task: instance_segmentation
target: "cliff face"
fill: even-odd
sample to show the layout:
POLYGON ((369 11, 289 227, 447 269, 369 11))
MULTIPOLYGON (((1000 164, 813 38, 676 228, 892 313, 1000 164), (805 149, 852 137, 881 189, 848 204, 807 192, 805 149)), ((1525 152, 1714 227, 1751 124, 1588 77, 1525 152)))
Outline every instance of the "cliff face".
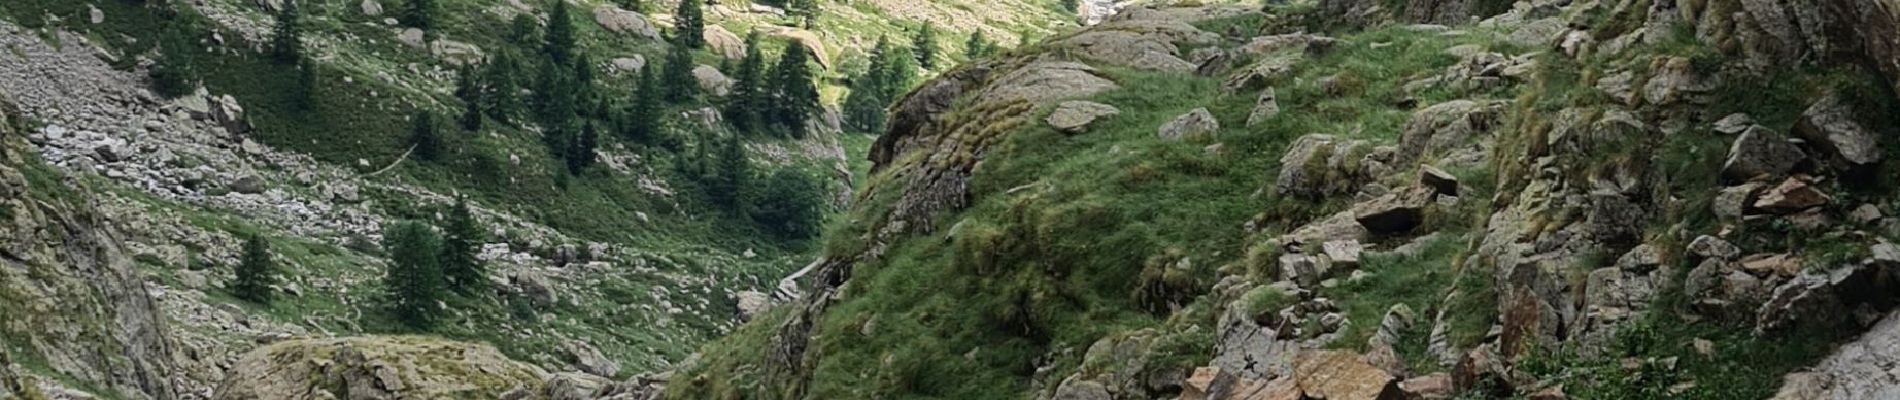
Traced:
POLYGON ((874 176, 808 282, 809 293, 716 344, 670 388, 677 397, 718 397, 744 393, 783 398, 892 397, 1179 398, 1442 398, 1449 396, 1561 398, 1856 398, 1895 384, 1889 377, 1852 372, 1883 364, 1900 275, 1892 186, 1896 105, 1894 1, 1420 1, 1326 0, 1251 7, 1134 7, 1095 26, 944 74, 893 105, 891 127, 871 148, 874 176), (763 377, 724 380, 741 370, 763 377))
POLYGON ((8 115, 12 111, 0 111, 0 136, 6 139, 0 171, 0 206, 6 221, 0 225, 0 236, 6 239, 0 254, 0 322, 10 363, 11 374, 3 374, 10 388, 40 387, 42 392, 58 392, 62 382, 80 382, 131 398, 175 399, 173 355, 167 325, 113 227, 57 173, 37 161, 36 156, 24 150, 20 130, 25 123, 8 115), (36 365, 58 376, 37 376, 18 369, 18 364, 36 365))

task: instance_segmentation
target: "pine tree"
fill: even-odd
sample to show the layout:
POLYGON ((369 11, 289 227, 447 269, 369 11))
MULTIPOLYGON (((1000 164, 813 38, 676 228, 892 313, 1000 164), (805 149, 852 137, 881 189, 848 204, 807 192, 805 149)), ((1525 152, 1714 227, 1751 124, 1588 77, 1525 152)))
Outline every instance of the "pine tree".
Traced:
POLYGON ((447 283, 452 290, 465 294, 475 294, 487 284, 486 268, 476 256, 484 239, 483 229, 475 219, 465 198, 459 198, 448 214, 440 260, 447 283))
POLYGON ((573 139, 569 141, 569 145, 566 156, 564 158, 570 173, 578 175, 594 164, 595 160, 595 150, 597 146, 598 134, 596 127, 592 122, 587 122, 573 139))
POLYGON ((244 242, 240 263, 236 269, 236 278, 231 286, 235 297, 263 304, 269 304, 273 297, 272 286, 277 282, 276 268, 270 254, 268 242, 258 235, 253 234, 244 242))
POLYGON ((630 141, 647 144, 656 144, 660 135, 659 129, 663 111, 662 96, 662 90, 651 68, 643 68, 640 74, 638 89, 636 96, 624 121, 625 126, 623 136, 630 141))
POLYGON ((553 62, 564 65, 571 60, 576 41, 574 34, 573 23, 569 15, 569 7, 564 0, 554 0, 555 4, 549 14, 549 23, 545 34, 543 50, 544 54, 553 62))
POLYGON ((571 78, 570 85, 576 112, 590 112, 597 106, 598 96, 594 85, 595 77, 594 68, 590 56, 583 54, 575 55, 571 78))
POLYGON ((317 84, 318 66, 312 62, 309 58, 306 57, 298 62, 297 67, 298 74, 295 89, 294 95, 298 105, 306 108, 315 103, 318 88, 317 84))
POLYGON ((745 191, 750 188, 751 168, 750 161, 740 140, 736 137, 729 137, 722 142, 718 151, 716 165, 708 172, 713 175, 706 178, 709 198, 728 210, 743 214, 746 210, 748 203, 745 191))
POLYGON ((882 129, 889 100, 886 96, 888 80, 884 71, 890 68, 888 64, 892 50, 887 38, 881 37, 870 53, 870 65, 861 73, 852 79, 849 87, 850 91, 843 105, 844 118, 847 126, 860 132, 874 132, 882 129))
POLYGON ((543 60, 534 91, 536 110, 539 123, 546 129, 569 123, 579 111, 579 89, 572 76, 572 69, 551 59, 543 60))
POLYGON ((442 244, 439 235, 427 225, 419 222, 407 221, 394 224, 385 232, 385 248, 389 249, 391 258, 384 282, 388 305, 396 317, 414 329, 425 330, 435 325, 440 311, 438 304, 443 295, 444 278, 440 258, 442 244))
POLYGON ((979 30, 972 33, 966 43, 965 56, 967 60, 973 61, 989 56, 994 49, 993 44, 989 42, 982 32, 979 30))
POLYGON ((531 13, 518 13, 511 21, 508 39, 517 46, 525 47, 532 46, 539 41, 538 23, 531 13))
POLYGON ((704 48, 705 42, 703 35, 704 27, 704 19, 701 7, 700 0, 681 0, 675 14, 676 27, 675 34, 678 38, 675 43, 690 49, 704 48))
POLYGON ((427 30, 432 28, 434 9, 434 0, 407 0, 406 5, 399 17, 401 24, 408 27, 427 30))
POLYGON ((765 72, 764 58, 759 47, 759 33, 753 32, 746 37, 746 54, 735 71, 733 89, 724 108, 724 116, 737 131, 755 133, 762 125, 761 112, 767 104, 765 97, 767 93, 763 80, 765 72))
POLYGON ((417 111, 412 119, 412 127, 410 143, 413 147, 413 155, 424 161, 437 161, 441 155, 442 145, 441 140, 436 130, 433 114, 426 111, 417 111))
POLYGON ((806 135, 806 123, 811 114, 819 109, 819 97, 809 62, 810 51, 798 40, 791 40, 773 71, 773 122, 777 123, 790 137, 801 138, 806 135))
POLYGON ((457 98, 463 102, 464 108, 458 120, 459 125, 466 131, 477 131, 481 129, 483 112, 482 108, 486 103, 485 97, 486 90, 477 83, 477 71, 471 66, 463 66, 459 72, 456 89, 454 93, 457 98))
POLYGON ((150 70, 150 76, 153 80, 155 91, 164 97, 173 98, 192 93, 196 89, 198 74, 195 57, 196 45, 189 37, 181 21, 172 21, 160 36, 158 61, 150 70))
POLYGON ((688 101, 696 96, 698 90, 697 79, 693 77, 691 71, 694 66, 691 56, 689 46, 685 45, 686 39, 684 34, 677 33, 670 47, 662 71, 665 88, 665 100, 674 103, 680 103, 688 101))
POLYGON ((521 66, 513 50, 509 49, 501 49, 493 60, 481 70, 482 81, 480 85, 485 91, 479 96, 484 102, 483 107, 489 117, 504 124, 511 124, 516 116, 520 115, 524 108, 520 97, 521 81, 521 66))
POLYGON ((283 8, 277 15, 277 23, 274 29, 271 53, 274 61, 281 65, 294 65, 302 60, 302 47, 300 21, 300 11, 298 6, 299 0, 289 0, 284 2, 283 8))
POLYGON ((913 50, 919 64, 925 69, 933 69, 935 65, 938 48, 935 31, 932 25, 924 24, 913 40, 913 50))

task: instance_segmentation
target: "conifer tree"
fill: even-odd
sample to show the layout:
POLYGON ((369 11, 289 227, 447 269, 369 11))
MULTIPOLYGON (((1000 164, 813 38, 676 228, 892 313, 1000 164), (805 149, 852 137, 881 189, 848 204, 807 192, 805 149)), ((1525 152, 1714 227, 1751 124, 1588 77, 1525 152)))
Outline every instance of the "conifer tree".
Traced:
POLYGON ((590 112, 597 106, 598 96, 594 85, 595 77, 594 68, 590 56, 583 54, 578 54, 573 61, 571 79, 569 83, 571 93, 576 112, 590 112))
POLYGON ((150 76, 153 80, 155 91, 164 97, 173 98, 192 93, 196 89, 198 74, 195 56, 197 44, 190 39, 181 21, 172 21, 164 30, 160 37, 158 62, 150 69, 150 76))
POLYGON ((579 111, 579 89, 572 74, 572 69, 551 59, 543 60, 534 91, 536 109, 538 120, 542 127, 550 129, 556 126, 569 123, 579 111))
POLYGON ((441 140, 436 130, 433 114, 426 111, 417 111, 412 119, 412 128, 410 142, 414 149, 413 153, 419 160, 432 161, 438 160, 441 154, 442 146, 441 140))
POLYGON ((458 120, 459 125, 466 131, 477 131, 481 129, 483 112, 482 107, 487 103, 483 98, 487 92, 477 82, 477 71, 471 66, 463 66, 458 73, 457 85, 454 95, 463 102, 464 108, 458 120))
POLYGON ((748 204, 745 192, 750 186, 751 168, 750 161, 740 140, 736 137, 729 137, 722 141, 716 155, 717 159, 716 164, 708 172, 712 174, 707 180, 707 188, 709 196, 715 203, 737 213, 745 213, 748 204))
POLYGON ((236 278, 231 286, 236 297, 262 304, 269 304, 274 296, 272 286, 277 282, 276 268, 270 254, 269 245, 260 235, 252 234, 244 243, 240 263, 236 269, 236 278))
POLYGON ((300 20, 299 0, 288 0, 284 2, 283 8, 277 15, 277 19, 272 40, 271 53, 274 61, 281 65, 294 65, 302 60, 302 48, 300 20))
POLYGON ((308 107, 314 103, 316 98, 318 66, 307 57, 297 63, 297 70, 298 74, 296 83, 294 96, 299 106, 308 107))
POLYGON ((938 48, 935 30, 932 25, 924 24, 913 40, 913 50, 919 64, 923 69, 931 69, 935 68, 938 48))
POLYGON ((782 131, 792 137, 801 138, 805 136, 807 128, 806 123, 811 114, 819 109, 819 97, 809 61, 810 51, 798 40, 790 40, 778 63, 773 70, 773 122, 779 125, 782 131))
POLYGON ((843 105, 844 118, 847 126, 859 132, 873 132, 881 129, 885 119, 888 100, 883 96, 886 92, 884 70, 888 68, 886 56, 892 51, 886 38, 881 38, 873 48, 869 67, 857 76, 853 78, 849 87, 850 91, 843 105))
POLYGON ((623 135, 625 139, 639 143, 650 144, 658 144, 660 121, 663 112, 662 95, 663 90, 651 68, 643 68, 640 74, 637 94, 628 113, 624 118, 624 124, 623 135))
POLYGON ((815 0, 789 0, 786 5, 786 9, 787 15, 801 20, 806 29, 812 29, 817 16, 819 12, 819 3, 815 0))
POLYGON ((675 14, 676 27, 674 35, 678 36, 674 44, 683 46, 689 49, 696 49, 703 48, 705 44, 704 35, 704 23, 701 0, 681 0, 675 14))
POLYGON ((465 294, 475 294, 487 284, 486 268, 477 257, 484 235, 483 230, 474 217, 466 199, 460 197, 448 214, 440 259, 446 282, 452 290, 465 294))
POLYGON ((434 0, 407 0, 405 6, 400 15, 399 20, 403 26, 426 30, 433 28, 434 8, 434 0))
POLYGON ((396 317, 413 329, 426 330, 436 324, 440 310, 438 303, 443 294, 444 278, 440 258, 442 243, 439 235, 426 224, 412 221, 403 221, 390 226, 385 234, 385 248, 389 249, 391 259, 383 282, 389 308, 396 317))
POLYGON ((974 61, 989 56, 994 49, 993 44, 989 42, 982 32, 979 30, 972 33, 966 43, 965 56, 967 60, 974 61))
POLYGON ((646 13, 646 2, 642 0, 619 0, 620 6, 624 9, 641 13, 646 13))
POLYGON ((522 112, 523 106, 520 96, 521 82, 521 65, 512 49, 501 49, 493 60, 481 70, 481 86, 484 90, 480 97, 484 102, 483 107, 489 117, 504 124, 510 124, 522 112))
POLYGON ((532 14, 526 13, 518 13, 511 21, 508 39, 513 43, 518 46, 526 47, 535 45, 539 40, 539 26, 532 14))
POLYGON ((578 175, 592 165, 595 161, 595 155, 594 151, 597 145, 598 135, 595 125, 591 122, 587 122, 569 143, 565 160, 570 173, 578 175))
POLYGON ((669 49, 662 71, 663 77, 662 82, 665 86, 665 100, 674 103, 680 103, 688 101, 695 97, 698 91, 697 80, 691 73, 694 64, 691 57, 689 46, 685 45, 686 40, 683 29, 676 33, 672 44, 669 49))
POLYGON ((736 130, 741 132, 756 133, 762 124, 761 111, 765 108, 767 92, 763 82, 765 71, 764 58, 759 47, 759 33, 753 32, 746 37, 746 54, 738 66, 734 76, 734 83, 731 96, 724 108, 724 116, 736 130))
POLYGON ((554 0, 555 4, 549 14, 549 20, 544 39, 543 51, 550 61, 563 65, 571 61, 576 41, 573 24, 569 14, 569 7, 564 0, 554 0))

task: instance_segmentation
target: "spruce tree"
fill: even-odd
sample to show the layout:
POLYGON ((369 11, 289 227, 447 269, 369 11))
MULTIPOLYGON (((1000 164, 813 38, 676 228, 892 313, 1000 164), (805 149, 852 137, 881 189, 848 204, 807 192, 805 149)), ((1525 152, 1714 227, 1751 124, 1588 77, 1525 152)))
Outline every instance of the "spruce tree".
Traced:
POLYGON ((294 95, 298 105, 307 108, 314 104, 318 88, 317 84, 318 66, 307 57, 297 63, 297 78, 294 95))
POLYGON ((412 118, 412 127, 411 136, 409 141, 413 148, 413 155, 423 161, 435 161, 439 159, 442 149, 441 139, 436 131, 433 114, 426 111, 417 111, 412 118))
POLYGON ((518 13, 511 21, 508 39, 517 46, 526 47, 535 45, 539 40, 538 23, 531 13, 518 13))
POLYGON ((690 49, 704 48, 705 42, 703 35, 704 29, 704 19, 701 7, 700 0, 681 0, 675 14, 676 27, 675 34, 678 38, 675 43, 690 49))
POLYGON ((172 21, 164 30, 160 37, 158 62, 148 71, 154 83, 154 88, 157 93, 167 98, 174 98, 192 93, 196 89, 198 73, 195 57, 197 45, 186 32, 187 29, 181 21, 172 21))
POLYGON ((481 70, 482 81, 480 85, 484 91, 479 97, 484 101, 483 108, 490 118, 505 124, 511 124, 524 108, 520 97, 521 81, 521 65, 512 49, 500 49, 493 60, 481 70))
POLYGON ((773 111, 772 120, 781 127, 783 132, 794 138, 803 138, 806 134, 806 123, 811 114, 819 109, 819 96, 808 57, 811 53, 802 43, 791 39, 773 72, 773 111))
POLYGON ((440 259, 447 284, 452 290, 465 294, 477 294, 487 283, 486 268, 477 256, 484 237, 483 229, 475 219, 465 198, 459 198, 448 214, 440 259))
POLYGON ((972 33, 966 42, 965 55, 967 60, 974 61, 986 57, 991 54, 994 45, 989 42, 981 31, 979 30, 972 33))
POLYGON ((726 138, 721 144, 716 155, 718 161, 709 172, 713 175, 708 177, 706 185, 710 199, 729 210, 742 215, 746 212, 748 203, 745 191, 750 187, 751 165, 740 139, 735 136, 726 138))
POLYGON ((595 160, 595 155, 594 151, 597 146, 598 134, 596 127, 592 122, 587 122, 569 143, 565 160, 570 173, 578 175, 594 164, 595 160))
POLYGON ((686 35, 676 32, 675 37, 667 55, 662 71, 665 88, 665 100, 674 103, 680 103, 688 101, 696 96, 698 90, 697 79, 693 77, 691 71, 694 66, 689 48, 686 44, 686 35))
POLYGON ((636 96, 624 121, 625 127, 623 134, 627 140, 650 145, 658 143, 660 122, 663 113, 662 94, 663 90, 651 68, 643 68, 640 74, 638 88, 636 96))
POLYGON ((300 21, 300 11, 298 6, 299 0, 286 0, 283 8, 277 15, 277 19, 272 40, 271 52, 273 60, 280 65, 294 65, 302 60, 302 47, 300 21))
POLYGON ((746 54, 735 71, 733 91, 724 108, 724 116, 736 130, 741 132, 756 133, 762 126, 761 112, 767 104, 766 96, 767 92, 764 86, 765 60, 759 48, 759 33, 753 32, 746 37, 746 54))
POLYGON ((570 88, 576 112, 590 112, 597 106, 598 96, 594 85, 595 77, 594 68, 590 56, 583 54, 578 54, 573 61, 570 88))
POLYGON ((483 98, 486 91, 477 82, 477 71, 471 66, 463 66, 459 71, 456 89, 454 93, 457 98, 463 102, 463 111, 458 120, 459 125, 466 131, 477 131, 481 129, 483 112, 482 107, 487 103, 483 98))
POLYGON ((274 296, 272 286, 277 282, 276 268, 270 254, 269 245, 260 235, 252 234, 244 243, 239 264, 235 271, 237 276, 231 286, 235 297, 262 304, 269 304, 274 296))
POLYGON ((924 24, 913 40, 913 50, 919 64, 925 69, 934 69, 938 49, 935 30, 932 25, 924 24))
POLYGON ((569 123, 579 111, 579 89, 572 76, 572 69, 551 59, 543 60, 534 91, 536 110, 539 122, 544 129, 569 123))
POLYGON ((543 51, 550 61, 564 65, 571 61, 576 41, 573 24, 569 14, 569 7, 564 0, 554 0, 555 4, 549 14, 549 20, 544 39, 543 51))
POLYGON ((385 247, 390 251, 391 259, 384 280, 384 286, 389 308, 397 318, 413 329, 426 330, 436 324, 440 310, 438 302, 443 296, 444 278, 440 258, 442 244, 439 235, 426 224, 412 221, 403 221, 390 226, 385 233, 385 247))
POLYGON ((399 17, 401 24, 408 27, 426 30, 431 29, 434 16, 434 0, 407 0, 406 4, 399 17))

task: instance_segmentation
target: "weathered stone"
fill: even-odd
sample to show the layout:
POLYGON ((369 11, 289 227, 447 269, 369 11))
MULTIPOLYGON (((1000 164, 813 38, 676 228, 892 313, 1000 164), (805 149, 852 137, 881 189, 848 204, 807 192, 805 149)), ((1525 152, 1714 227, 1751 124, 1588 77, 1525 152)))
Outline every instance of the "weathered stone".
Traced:
POLYGON ((1730 220, 1737 220, 1749 213, 1759 194, 1768 185, 1758 182, 1750 182, 1735 186, 1722 189, 1712 201, 1711 206, 1712 212, 1719 217, 1730 220))
POLYGON ((382 4, 377 0, 363 0, 360 4, 360 11, 366 16, 380 16, 384 10, 382 4))
POLYGON ((739 59, 744 57, 747 51, 745 43, 739 36, 716 24, 711 24, 702 29, 706 47, 714 53, 729 59, 739 59))
POLYGON ((1375 400, 1398 399, 1401 394, 1394 376, 1364 361, 1359 355, 1350 352, 1329 350, 1316 350, 1299 353, 1295 359, 1294 376, 1301 391, 1309 398, 1352 400, 1375 400))
POLYGON ((1275 117, 1282 111, 1277 100, 1277 94, 1274 88, 1269 87, 1262 90, 1257 98, 1256 103, 1249 116, 1245 126, 1252 127, 1275 117))
POLYGON ((1420 165, 1419 174, 1419 183, 1424 186, 1432 188, 1437 195, 1455 197, 1459 195, 1459 182, 1458 178, 1448 172, 1428 164, 1420 165))
POLYGON ((1455 100, 1428 107, 1413 114, 1401 133, 1397 161, 1400 165, 1420 162, 1421 158, 1426 155, 1475 145, 1482 135, 1500 124, 1503 110, 1498 103, 1455 100))
POLYGON ((1058 105, 1044 121, 1061 132, 1072 134, 1086 132, 1096 121, 1118 115, 1121 110, 1109 105, 1087 101, 1065 101, 1058 105))
POLYGON ((644 16, 637 12, 625 10, 609 5, 604 5, 594 9, 593 14, 596 22, 601 26, 611 32, 626 35, 632 35, 636 37, 657 41, 661 39, 658 29, 648 22, 644 16))
POLYGON ((1358 265, 1364 247, 1356 240, 1347 239, 1349 240, 1340 240, 1328 241, 1322 244, 1322 248, 1326 256, 1336 265, 1349 267, 1358 265))
POLYGON ((229 189, 234 192, 245 194, 261 194, 266 190, 266 186, 265 182, 261 176, 253 174, 247 174, 235 180, 230 184, 229 189))
POLYGON ((1218 132, 1220 128, 1220 124, 1206 108, 1197 108, 1172 120, 1158 128, 1157 134, 1160 138, 1168 140, 1180 140, 1192 138, 1210 137, 1218 132))
POLYGON ((741 316, 748 320, 755 318, 767 310, 771 305, 771 296, 761 292, 748 290, 739 292, 735 295, 737 306, 741 316))
POLYGON ((1875 133, 1867 129, 1856 120, 1854 111, 1844 103, 1840 96, 1830 94, 1807 109, 1802 115, 1793 132, 1820 150, 1828 160, 1838 166, 1848 168, 1860 168, 1879 163, 1882 154, 1875 133))
POLYGON ((1890 313, 1883 320, 1854 341, 1841 345, 1826 358, 1804 372, 1791 373, 1784 380, 1784 384, 1772 400, 1885 399, 1900 398, 1900 375, 1894 374, 1893 367, 1900 364, 1900 314, 1890 313))
POLYGON ((1780 184, 1763 192, 1753 205, 1754 207, 1768 212, 1780 214, 1788 214, 1828 204, 1832 198, 1801 177, 1792 177, 1785 180, 1780 184))
POLYGON ((1441 372, 1432 374, 1410 378, 1398 384, 1405 400, 1435 400, 1450 399, 1455 394, 1449 374, 1441 372))
POLYGON ((314 398, 313 388, 341 388, 355 398, 439 398, 466 397, 495 398, 517 386, 538 386, 547 372, 533 366, 510 360, 492 347, 418 337, 356 337, 352 338, 294 340, 276 343, 248 353, 236 361, 214 398, 221 400, 254 399, 291 399, 314 398))
POLYGON ((1425 208, 1431 205, 1435 193, 1432 189, 1424 187, 1413 187, 1394 192, 1367 202, 1355 204, 1352 209, 1355 219, 1373 233, 1389 234, 1407 232, 1422 222, 1425 208))
POLYGON ((1327 242, 1349 240, 1357 242, 1365 240, 1368 235, 1367 229, 1356 221, 1351 211, 1342 211, 1331 216, 1301 227, 1282 237, 1281 241, 1289 246, 1310 245, 1322 245, 1327 242))
POLYGON ((1741 269, 1763 278, 1778 276, 1784 278, 1795 276, 1801 269, 1801 259, 1795 255, 1784 253, 1780 254, 1759 254, 1751 255, 1740 260, 1741 269))
POLYGON ((1718 133, 1729 135, 1739 135, 1755 125, 1753 118, 1746 114, 1736 113, 1725 117, 1714 124, 1712 129, 1718 133))
POLYGON ((566 354, 568 362, 580 370, 597 376, 610 377, 616 376, 620 369, 620 364, 607 358, 589 342, 577 340, 570 340, 562 343, 561 350, 566 354))
POLYGON ((1281 167, 1273 188, 1283 195, 1318 198, 1336 194, 1343 194, 1359 188, 1358 183, 1372 174, 1364 169, 1379 162, 1367 162, 1375 154, 1366 150, 1373 148, 1368 142, 1353 140, 1343 140, 1330 135, 1314 134, 1299 137, 1280 159, 1281 167), (1353 170, 1352 166, 1358 166, 1362 169, 1353 170))
POLYGON ((692 74, 697 82, 702 92, 718 97, 723 97, 729 94, 735 82, 726 76, 716 68, 708 65, 699 65, 692 69, 692 74))
POLYGON ((610 61, 611 71, 616 74, 631 73, 638 73, 644 68, 647 62, 644 56, 635 54, 629 57, 615 58, 610 61))
POLYGON ((1766 177, 1771 179, 1784 176, 1806 159, 1805 154, 1784 136, 1765 127, 1755 125, 1749 127, 1733 142, 1723 169, 1723 177, 1733 181, 1743 181, 1766 177))
POLYGON ((1713 258, 1727 260, 1731 260, 1740 255, 1741 251, 1739 248, 1722 239, 1713 236, 1705 235, 1701 235, 1694 239, 1690 244, 1687 249, 1689 253, 1702 258, 1713 258))

